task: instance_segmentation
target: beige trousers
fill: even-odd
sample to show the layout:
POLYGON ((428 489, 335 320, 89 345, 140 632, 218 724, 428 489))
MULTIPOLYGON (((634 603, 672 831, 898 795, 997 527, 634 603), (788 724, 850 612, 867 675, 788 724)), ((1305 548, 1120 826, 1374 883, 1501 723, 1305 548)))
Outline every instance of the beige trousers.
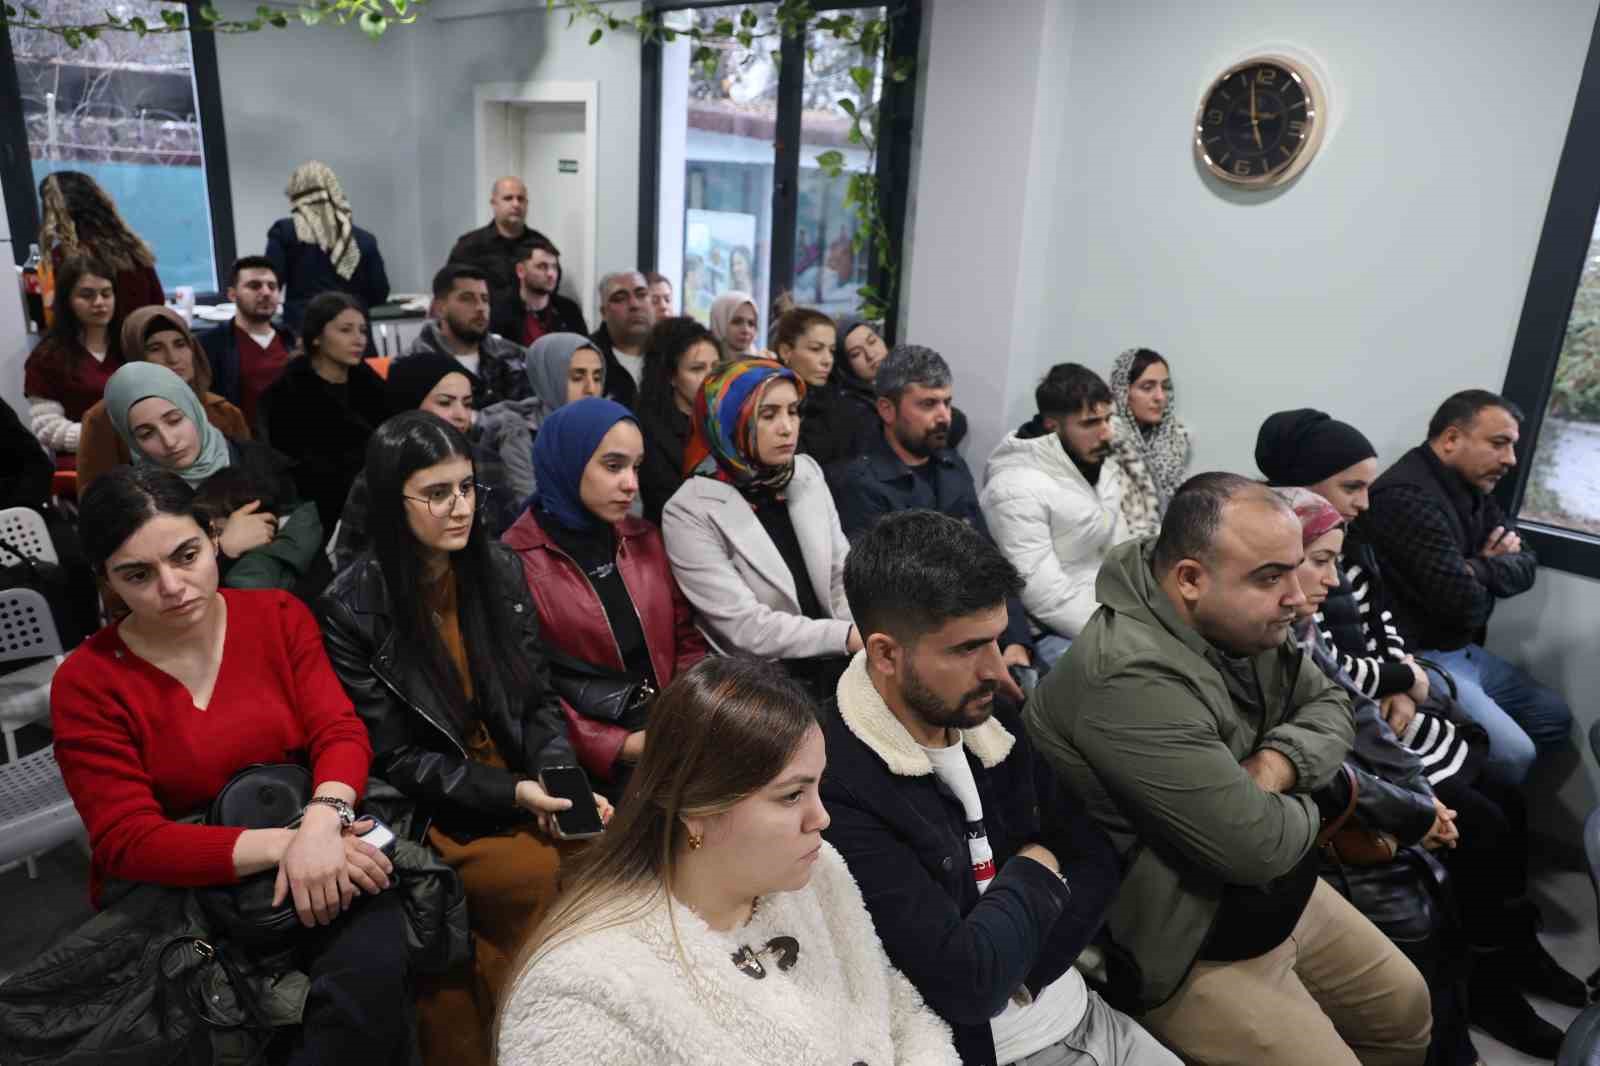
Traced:
POLYGON ((1288 939, 1261 957, 1235 962, 1198 962, 1172 998, 1139 1019, 1149 1030, 1191 1064, 1287 1064, 1311 1066, 1422 1066, 1432 1032, 1429 992, 1418 970, 1385 936, 1329 885, 1319 879, 1308 905, 1288 939))

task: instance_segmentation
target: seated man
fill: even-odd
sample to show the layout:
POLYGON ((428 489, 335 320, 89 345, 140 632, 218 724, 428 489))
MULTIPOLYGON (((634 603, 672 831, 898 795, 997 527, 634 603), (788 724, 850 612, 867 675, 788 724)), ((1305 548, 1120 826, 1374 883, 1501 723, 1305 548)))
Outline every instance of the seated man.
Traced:
MULTIPOLYGON (((947 445, 952 421, 952 374, 941 354, 918 345, 897 345, 880 364, 875 381, 880 431, 871 437, 863 454, 831 466, 827 472, 845 536, 853 541, 884 514, 913 509, 930 509, 960 520, 976 529, 985 541, 993 542, 980 507, 974 478, 961 455, 947 445)), ((1014 593, 1008 599, 1009 622, 1001 643, 1008 666, 1030 669, 1032 644, 1022 603, 1014 593)))
POLYGON ((478 383, 474 392, 474 408, 480 410, 505 400, 523 400, 531 394, 522 347, 489 331, 490 300, 487 276, 483 269, 467 264, 449 263, 434 274, 432 318, 427 321, 403 358, 427 352, 452 356, 478 383))
POLYGON ((674 289, 671 280, 661 273, 651 271, 646 273, 646 277, 649 290, 651 307, 655 320, 659 322, 676 314, 674 306, 674 289))
POLYGON ((1449 397, 1432 417, 1426 442, 1405 454, 1372 485, 1369 510, 1353 525, 1352 540, 1374 548, 1402 635, 1417 655, 1445 666, 1457 682, 1459 703, 1489 734, 1491 755, 1485 770, 1497 781, 1516 785, 1525 778, 1537 754, 1568 743, 1572 715, 1564 699, 1519 668, 1484 650, 1485 629, 1497 601, 1527 591, 1536 580, 1537 560, 1511 528, 1491 491, 1514 466, 1521 411, 1491 391, 1467 390, 1449 397))
POLYGON ((1122 475, 1118 464, 1105 462, 1112 449, 1112 392, 1098 375, 1077 363, 1062 363, 1051 368, 1034 393, 1039 414, 997 445, 990 457, 980 504, 996 543, 1023 578, 1022 601, 1039 632, 1034 650, 1046 668, 1059 658, 1099 606, 1094 594, 1095 580, 1108 549, 1132 536, 1121 509, 1122 475))
POLYGON ((1354 736, 1348 699, 1297 647, 1290 634, 1296 606, 1305 601, 1294 573, 1303 555, 1300 524, 1287 503, 1270 489, 1237 475, 1211 473, 1186 481, 1170 503, 1159 534, 1112 548, 1096 585, 1102 607, 1034 693, 1023 713, 1032 739, 1109 834, 1125 860, 1125 880, 1107 918, 1111 1001, 1135 1011, 1148 1028, 1187 1060, 1211 1063, 1293 1063, 1297 1066, 1424 1063, 1432 1030, 1428 990, 1416 967, 1377 929, 1317 874, 1321 816, 1342 813, 1350 797, 1332 789, 1354 736))
POLYGON ((636 271, 607 273, 599 282, 598 293, 603 324, 591 337, 605 360, 606 396, 632 409, 642 377, 646 343, 655 320, 644 275, 636 271))
POLYGON ((1119 859, 1105 835, 1035 755, 1012 704, 996 695, 1006 670, 996 642, 1006 623, 1005 596, 1019 587, 1020 577, 992 545, 964 523, 926 510, 887 515, 853 545, 845 570, 845 589, 865 643, 842 678, 824 723, 829 758, 820 789, 832 821, 823 836, 840 852, 859 886, 889 958, 951 1028, 965 1064, 1049 1063, 1058 1066, 1111 1066, 1122 1063, 1177 1066, 1177 1060, 1136 1024, 1091 993, 1072 963, 1098 929, 1120 881, 1119 859))
POLYGON ((281 375, 297 345, 292 332, 272 322, 280 310, 282 291, 274 263, 264 256, 247 256, 234 261, 226 296, 236 307, 232 321, 197 334, 213 371, 212 390, 240 407, 247 425, 255 427, 260 396, 281 375))
POLYGON ((549 334, 566 332, 586 336, 589 331, 578 303, 556 291, 561 275, 559 250, 544 237, 535 235, 524 258, 516 264, 517 294, 507 315, 492 315, 491 322, 504 325, 505 331, 496 330, 526 346, 549 334))

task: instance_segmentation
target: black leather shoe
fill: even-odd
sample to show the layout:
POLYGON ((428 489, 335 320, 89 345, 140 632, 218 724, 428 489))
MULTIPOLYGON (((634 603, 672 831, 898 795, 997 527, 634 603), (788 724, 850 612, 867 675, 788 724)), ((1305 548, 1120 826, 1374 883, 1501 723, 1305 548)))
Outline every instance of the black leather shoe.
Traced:
POLYGON ((1487 980, 1472 979, 1469 994, 1469 1018, 1471 1023, 1502 1043, 1532 1057, 1553 1061, 1558 1055, 1564 1034, 1562 1030, 1543 1019, 1513 985, 1491 978, 1487 980))
POLYGON ((1582 979, 1567 971, 1550 955, 1537 934, 1540 923, 1537 912, 1530 904, 1513 911, 1512 919, 1507 924, 1512 935, 1508 942, 1511 970, 1510 979, 1524 991, 1570 1007, 1584 1008, 1589 1002, 1588 987, 1582 979))

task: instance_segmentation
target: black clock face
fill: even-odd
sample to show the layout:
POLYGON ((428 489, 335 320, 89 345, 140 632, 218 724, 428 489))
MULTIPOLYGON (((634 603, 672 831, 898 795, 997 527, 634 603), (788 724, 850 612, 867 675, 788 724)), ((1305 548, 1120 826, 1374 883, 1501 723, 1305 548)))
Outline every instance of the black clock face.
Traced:
POLYGON ((1228 74, 1214 86, 1202 107, 1197 124, 1198 145, 1212 169, 1227 179, 1244 182, 1269 178, 1291 166, 1304 147, 1318 117, 1305 84, 1296 73, 1274 62, 1249 63, 1228 74))

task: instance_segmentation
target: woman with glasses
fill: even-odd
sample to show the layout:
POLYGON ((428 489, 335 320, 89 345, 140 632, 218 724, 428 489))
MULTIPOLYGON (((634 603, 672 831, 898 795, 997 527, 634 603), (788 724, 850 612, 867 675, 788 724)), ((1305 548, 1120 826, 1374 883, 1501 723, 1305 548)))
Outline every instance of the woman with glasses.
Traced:
MULTIPOLYGON (((536 779, 544 767, 575 764, 540 642, 538 619, 516 555, 493 540, 477 507, 481 492, 468 441, 457 429, 430 413, 413 411, 394 416, 377 429, 368 447, 365 474, 370 494, 370 547, 339 575, 318 603, 327 651, 373 742, 373 773, 416 801, 427 841, 464 880, 477 955, 468 968, 422 984, 418 996, 420 1037, 427 1062, 490 1063, 489 1024, 511 957, 554 897, 559 859, 553 843, 554 813, 571 805, 546 793, 536 779)), ((597 796, 603 817, 610 805, 597 796)))
POLYGON ((614 798, 619 796, 644 747, 650 695, 706 655, 706 645, 693 623, 691 608, 674 580, 658 528, 628 513, 638 492, 645 445, 637 421, 628 408, 608 399, 587 398, 561 408, 544 421, 533 452, 539 493, 503 540, 519 555, 549 646, 560 654, 551 665, 559 683, 598 678, 602 685, 580 690, 597 695, 639 685, 620 718, 602 712, 612 701, 585 702, 573 688, 567 701, 569 735, 585 768, 614 798))

